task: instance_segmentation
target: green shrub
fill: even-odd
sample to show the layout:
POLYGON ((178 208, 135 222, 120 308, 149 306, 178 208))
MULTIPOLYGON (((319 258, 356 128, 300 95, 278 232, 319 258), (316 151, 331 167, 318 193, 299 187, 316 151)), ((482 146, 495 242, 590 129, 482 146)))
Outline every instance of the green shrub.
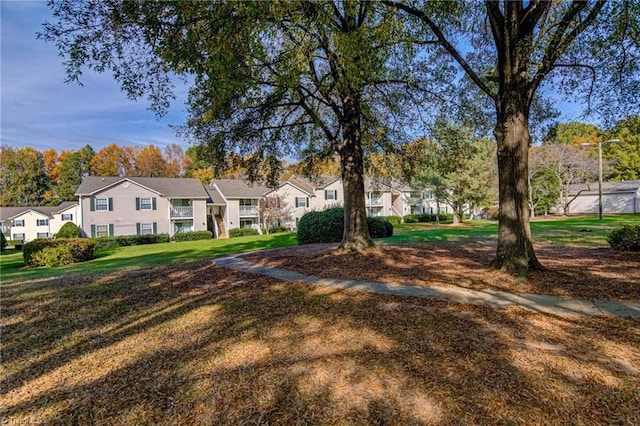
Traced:
POLYGON ((60 229, 56 235, 56 238, 81 238, 81 229, 76 225, 72 222, 66 222, 60 229))
MULTIPOLYGON (((343 208, 332 208, 321 212, 310 212, 304 215, 300 220, 298 226, 298 244, 302 245, 305 244, 338 242, 342 240, 344 231, 344 212, 343 208)), ((381 218, 367 218, 368 225, 371 238, 381 238, 393 235, 393 225, 388 221, 381 218)))
POLYGON ((369 231, 371 238, 380 238, 389 237, 393 235, 393 225, 388 221, 378 217, 370 217, 367 219, 369 231))
POLYGON ((616 249, 632 251, 640 251, 640 224, 627 224, 610 232, 607 238, 607 240, 612 249, 616 249))
POLYGON ((404 217, 404 223, 418 223, 419 221, 419 217, 416 215, 407 215, 405 216, 404 217))
MULTIPOLYGON (((287 227, 283 226, 271 226, 268 231, 269 234, 279 233, 288 232, 289 230, 287 227)), ((266 229, 263 229, 263 233, 267 233, 266 229)))
POLYGON ((59 240, 37 239, 32 241, 24 245, 23 250, 23 256, 25 265, 30 267, 39 266, 54 267, 67 265, 75 263, 87 261, 93 259, 96 245, 94 241, 88 239, 74 238, 64 238, 59 240))
POLYGON ((103 237, 92 238, 96 245, 96 249, 113 248, 136 245, 152 244, 169 242, 169 234, 149 234, 147 235, 133 235, 125 236, 103 237))
POLYGON ((331 208, 321 212, 310 212, 303 215, 298 224, 297 237, 299 245, 307 244, 337 242, 341 241, 343 236, 344 222, 344 212, 343 208, 338 207, 336 208, 331 208))
POLYGON ((8 244, 6 239, 3 233, 1 231, 0 234, 0 251, 4 251, 8 244))
POLYGON ((212 238, 212 232, 208 231, 197 231, 193 232, 178 233, 174 234, 174 241, 178 242, 187 241, 204 240, 212 238))
POLYGON ((258 235, 259 233, 257 229, 253 228, 246 227, 244 228, 234 228, 229 230, 229 237, 231 238, 244 236, 253 235, 258 235))
POLYGON ((402 219, 400 216, 379 216, 377 217, 388 222, 394 225, 400 224, 402 219))

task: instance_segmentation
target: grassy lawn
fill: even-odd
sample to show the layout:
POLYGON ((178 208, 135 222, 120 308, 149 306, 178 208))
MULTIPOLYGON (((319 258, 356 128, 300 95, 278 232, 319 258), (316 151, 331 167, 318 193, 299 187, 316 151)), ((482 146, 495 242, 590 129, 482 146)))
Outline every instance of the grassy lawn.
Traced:
POLYGON ((75 273, 93 273, 130 268, 141 268, 169 264, 176 262, 196 259, 217 257, 233 253, 237 253, 288 246, 297 244, 295 234, 275 234, 273 235, 250 236, 227 239, 215 239, 174 243, 165 243, 123 247, 112 249, 104 249, 96 251, 97 259, 85 263, 56 268, 25 269, 21 252, 9 250, 0 255, 0 272, 3 280, 22 279, 29 279, 75 273))
MULTIPOLYGON (((0 401, 2 423, 121 424, 512 424, 640 424, 640 320, 605 317, 567 318, 531 313, 514 308, 504 310, 318 288, 216 268, 208 258, 227 254, 296 244, 292 234, 118 248, 101 251, 95 261, 63 268, 23 270, 21 254, 9 250, 0 256, 2 316, 2 377, 0 401)), ((605 217, 533 222, 535 240, 561 245, 604 246, 606 233, 620 224, 640 221, 640 217, 605 217)), ((497 224, 476 222, 456 227, 420 224, 400 225, 386 244, 440 241, 496 240, 497 224)))

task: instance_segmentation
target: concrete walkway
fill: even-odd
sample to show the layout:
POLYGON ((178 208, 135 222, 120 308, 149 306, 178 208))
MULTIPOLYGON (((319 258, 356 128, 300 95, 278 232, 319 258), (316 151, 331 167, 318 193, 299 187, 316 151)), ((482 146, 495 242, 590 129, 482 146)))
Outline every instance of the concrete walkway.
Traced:
POLYGON ((303 282, 313 285, 381 294, 410 297, 415 297, 459 303, 499 308, 505 308, 516 305, 530 311, 565 316, 612 316, 640 318, 640 301, 628 302, 622 302, 603 300, 571 299, 548 295, 526 294, 515 294, 507 292, 492 290, 476 290, 453 286, 449 287, 438 286, 426 287, 418 287, 363 281, 321 278, 314 276, 304 275, 294 271, 257 265, 235 256, 216 258, 212 262, 220 267, 274 278, 285 281, 296 281, 303 282))

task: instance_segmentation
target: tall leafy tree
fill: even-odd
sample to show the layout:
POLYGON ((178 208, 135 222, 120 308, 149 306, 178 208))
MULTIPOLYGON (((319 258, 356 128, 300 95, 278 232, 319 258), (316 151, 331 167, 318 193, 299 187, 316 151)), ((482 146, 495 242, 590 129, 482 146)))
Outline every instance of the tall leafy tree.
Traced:
POLYGON ((149 145, 135 151, 134 166, 131 176, 150 177, 166 177, 167 171, 167 164, 161 150, 153 145, 149 145))
POLYGON ((448 2, 446 14, 434 12, 431 2, 383 0, 385 4, 403 11, 407 16, 421 22, 430 35, 429 41, 433 41, 454 60, 460 70, 491 99, 495 108, 494 134, 497 142, 500 218, 496 257, 492 264, 496 268, 518 271, 523 276, 530 269, 543 268, 535 255, 529 223, 528 170, 528 150, 531 140, 529 124, 533 102, 543 84, 553 85, 566 95, 582 102, 589 111, 597 110, 613 115, 621 109, 612 107, 624 103, 627 109, 639 109, 640 85, 637 80, 640 68, 640 2, 636 0, 617 2, 575 0, 559 2, 531 0, 486 0, 482 7, 474 2, 448 2), (582 100, 575 97, 580 93, 586 94, 582 100))
POLYGON ((618 180, 633 180, 640 179, 640 115, 627 118, 618 122, 613 129, 605 134, 605 139, 620 139, 619 143, 603 144, 603 155, 611 164, 611 171, 608 176, 609 179, 618 180))
POLYGON ((406 112, 415 112, 418 97, 429 89, 429 85, 419 81, 419 70, 433 63, 426 58, 419 68, 413 64, 412 38, 406 32, 410 26, 397 23, 395 11, 373 2, 352 0, 312 2, 174 2, 170 1, 128 2, 107 0, 97 3, 92 1, 52 2, 55 23, 45 24, 44 38, 55 42, 65 57, 69 79, 78 79, 84 66, 101 71, 111 70, 131 97, 136 98, 147 94, 157 112, 164 112, 171 99, 171 72, 195 76, 187 105, 190 113, 185 132, 211 151, 214 168, 224 164, 224 154, 235 151, 244 157, 252 153, 268 166, 262 168, 248 167, 249 173, 266 169, 271 172, 267 182, 274 184, 282 168, 279 157, 299 151, 303 160, 339 154, 345 195, 345 229, 341 248, 347 251, 366 249, 374 244, 368 234, 364 199, 363 154, 366 145, 391 139, 394 129, 404 128, 393 120, 406 112), (421 91, 410 90, 419 86, 421 91))
POLYGON ((439 202, 448 204, 453 209, 455 222, 464 220, 464 213, 466 208, 472 209, 477 206, 491 203, 492 199, 493 180, 496 173, 494 165, 494 143, 487 139, 473 140, 473 132, 470 128, 455 125, 440 119, 433 130, 434 142, 422 142, 419 146, 426 150, 417 157, 422 159, 422 163, 417 165, 418 172, 414 174, 414 182, 423 187, 430 188, 439 202))
POLYGON ((22 148, 17 150, 7 145, 1 145, 0 150, 0 206, 37 206, 45 203, 45 194, 50 189, 46 174, 43 154, 31 147, 22 148))
POLYGON ((55 186, 56 191, 61 200, 76 200, 75 192, 85 177, 91 175, 91 162, 95 154, 93 148, 89 145, 85 145, 84 147, 76 151, 60 156, 64 157, 59 166, 58 171, 58 180, 55 186))
POLYGON ((103 148, 98 151, 91 160, 91 174, 97 176, 130 176, 134 174, 135 152, 131 149, 127 147, 120 147, 114 143, 103 148))

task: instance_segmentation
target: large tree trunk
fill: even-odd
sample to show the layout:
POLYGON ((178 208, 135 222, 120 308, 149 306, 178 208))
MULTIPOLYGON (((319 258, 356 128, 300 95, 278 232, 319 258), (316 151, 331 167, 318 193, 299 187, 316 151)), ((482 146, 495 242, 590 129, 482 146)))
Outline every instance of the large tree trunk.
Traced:
POLYGON ((521 97, 514 95, 505 100, 498 108, 498 119, 494 132, 497 142, 498 168, 499 174, 499 222, 498 241, 496 257, 490 266, 511 272, 516 272, 522 277, 526 277, 528 270, 535 269, 543 269, 536 257, 534 252, 529 222, 528 169, 528 152, 530 141, 530 136, 528 126, 528 105, 521 97))
POLYGON ((343 143, 340 150, 341 162, 341 174, 343 182, 344 200, 344 229, 343 238, 337 250, 345 252, 359 252, 375 246, 369 234, 365 201, 364 178, 364 168, 360 116, 360 105, 357 96, 347 96, 344 101, 343 143))

